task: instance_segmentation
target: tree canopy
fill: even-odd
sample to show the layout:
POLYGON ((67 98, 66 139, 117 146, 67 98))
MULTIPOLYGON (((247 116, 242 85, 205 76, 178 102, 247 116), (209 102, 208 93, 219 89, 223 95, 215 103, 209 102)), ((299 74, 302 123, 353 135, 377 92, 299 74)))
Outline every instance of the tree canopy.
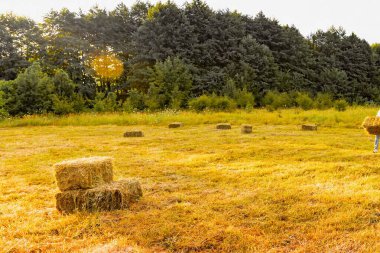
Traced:
MULTIPOLYGON (((348 35, 343 28, 331 28, 325 31, 319 30, 307 37, 303 36, 296 27, 283 24, 261 12, 254 17, 230 10, 214 10, 201 0, 194 0, 181 7, 170 1, 154 4, 139 1, 130 7, 120 3, 114 10, 106 10, 96 6, 87 11, 73 12, 67 9, 53 10, 46 15, 42 23, 38 24, 29 18, 6 14, 0 15, 0 80, 10 82, 1 86, 2 107, 7 108, 12 115, 47 111, 53 108, 54 101, 71 101, 75 95, 75 101, 93 101, 97 97, 115 96, 118 102, 122 103, 139 93, 140 98, 157 96, 155 103, 159 108, 176 107, 186 107, 189 99, 203 95, 230 96, 224 92, 231 89, 250 93, 257 106, 263 105, 265 94, 271 91, 275 94, 302 92, 314 97, 323 93, 334 99, 344 99, 352 103, 380 103, 380 44, 371 45, 353 33, 348 35), (43 102, 36 98, 36 94, 42 95, 43 102), (69 82, 65 87, 61 81, 69 82)), ((96 102, 86 102, 90 108, 96 102)))

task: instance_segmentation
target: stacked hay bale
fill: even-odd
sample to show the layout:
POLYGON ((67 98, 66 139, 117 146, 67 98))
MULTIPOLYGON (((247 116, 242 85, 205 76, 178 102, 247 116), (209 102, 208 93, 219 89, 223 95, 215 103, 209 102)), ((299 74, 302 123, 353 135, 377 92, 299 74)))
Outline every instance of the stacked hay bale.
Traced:
POLYGON ((141 187, 138 181, 134 180, 125 180, 117 182, 113 182, 113 170, 112 159, 108 157, 93 157, 61 162, 54 165, 56 174, 57 185, 62 192, 56 194, 56 207, 60 212, 69 214, 78 211, 87 211, 91 212, 100 211, 107 211, 125 209, 129 207, 131 203, 136 202, 142 195, 141 187))
POLYGON ((124 137, 144 137, 144 135, 142 131, 128 131, 124 133, 124 137))
POLYGON ((313 124, 304 124, 306 125, 302 125, 302 130, 305 131, 316 131, 318 130, 318 126, 313 124))
POLYGON ((243 126, 242 124, 241 133, 244 134, 251 134, 252 132, 252 125, 250 125, 244 124, 243 126))
POLYGON ((216 125, 216 129, 221 130, 228 130, 232 129, 231 124, 225 123, 220 123, 216 125))
POLYGON ((181 128, 183 125, 183 123, 181 122, 172 122, 174 123, 170 123, 168 127, 171 129, 177 128, 181 128))
POLYGON ((380 117, 366 117, 362 125, 367 131, 369 134, 376 135, 380 135, 380 117))

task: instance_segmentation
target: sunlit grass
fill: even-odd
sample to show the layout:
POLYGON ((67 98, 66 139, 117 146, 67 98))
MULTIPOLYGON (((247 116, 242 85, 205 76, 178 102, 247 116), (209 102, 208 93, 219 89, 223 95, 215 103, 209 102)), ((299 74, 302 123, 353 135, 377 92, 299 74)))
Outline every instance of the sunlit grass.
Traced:
POLYGON ((306 111, 298 109, 292 109, 269 112, 264 109, 256 109, 250 112, 244 111, 238 111, 231 113, 220 112, 218 113, 212 112, 198 113, 187 111, 180 112, 168 111, 153 113, 106 113, 102 114, 92 113, 85 113, 59 117, 52 115, 39 116, 39 115, 26 116, 22 118, 13 118, 0 121, 0 127, 23 126, 87 126, 110 125, 155 125, 162 126, 174 121, 179 121, 189 125, 194 125, 224 122, 229 122, 233 124, 242 124, 248 121, 257 124, 286 125, 290 124, 315 123, 321 126, 332 127, 346 127, 353 128, 360 127, 364 118, 369 115, 376 115, 378 108, 368 107, 352 107, 342 113, 332 109, 323 111, 314 110, 306 111))
POLYGON ((130 250, 134 252, 380 252, 380 176, 379 172, 380 156, 371 153, 373 138, 359 128, 364 116, 376 114, 376 108, 350 108, 347 112, 325 111, 327 112, 289 110, 271 113, 264 110, 250 112, 194 114, 188 111, 182 113, 77 115, 59 118, 50 116, 10 120, 1 123, 0 140, 0 252, 29 252, 36 249, 45 252, 98 252, 130 250), (98 155, 115 157, 115 179, 138 177, 144 189, 144 197, 129 210, 95 214, 76 214, 62 217, 55 209, 54 195, 57 191, 52 164, 65 159, 98 155), (302 132, 298 125, 304 121, 323 125, 318 132, 302 132), (130 129, 142 129, 146 137, 134 139, 123 138, 123 133, 130 129), (232 131, 216 131, 214 122, 230 121, 233 125, 232 131), (253 135, 241 135, 239 127, 241 123, 254 124, 253 135), (184 128, 173 130, 167 128, 166 123, 175 121, 185 122, 184 128))

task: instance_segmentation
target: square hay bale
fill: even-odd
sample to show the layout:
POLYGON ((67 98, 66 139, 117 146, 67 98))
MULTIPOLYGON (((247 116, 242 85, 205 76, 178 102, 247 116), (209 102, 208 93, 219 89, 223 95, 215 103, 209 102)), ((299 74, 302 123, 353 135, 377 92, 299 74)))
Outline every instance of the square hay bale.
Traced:
POLYGON ((144 135, 142 131, 128 131, 124 133, 124 137, 130 137, 128 138, 133 137, 144 137, 144 135))
POLYGON ((252 133, 252 125, 250 125, 244 124, 246 125, 242 125, 241 129, 241 133, 244 134, 248 134, 252 133))
POLYGON ((228 130, 232 129, 231 124, 227 123, 220 123, 216 125, 216 129, 221 130, 228 130))
POLYGON ((376 135, 380 135, 380 117, 366 117, 362 125, 367 131, 369 134, 376 135))
POLYGON ((313 124, 305 124, 307 125, 302 125, 302 130, 305 131, 317 131, 318 127, 317 125, 313 124))
POLYGON ((169 127, 170 129, 179 128, 183 126, 183 123, 179 122, 172 122, 174 123, 170 123, 168 127, 169 127))
POLYGON ((94 188, 105 183, 109 183, 113 181, 113 167, 112 158, 108 157, 92 157, 88 158, 85 158, 73 160, 69 160, 58 163, 54 165, 56 178, 58 187, 62 191, 82 189, 87 189, 94 188))
POLYGON ((136 180, 121 180, 123 181, 114 182, 100 186, 96 188, 84 190, 75 190, 63 192, 56 194, 56 206, 57 210, 65 214, 69 214, 78 211, 96 212, 105 211, 120 210, 129 208, 130 204, 138 201, 142 195, 142 191, 140 183, 136 180))

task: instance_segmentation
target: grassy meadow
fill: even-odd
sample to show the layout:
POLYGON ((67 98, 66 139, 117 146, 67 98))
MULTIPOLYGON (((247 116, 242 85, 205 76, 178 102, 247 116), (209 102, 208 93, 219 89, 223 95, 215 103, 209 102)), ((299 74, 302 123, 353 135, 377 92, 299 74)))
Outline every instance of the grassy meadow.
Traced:
POLYGON ((257 109, 251 112, 209 113, 176 112, 121 114, 85 114, 62 117, 48 116, 32 116, 19 119, 8 119, 0 122, 0 218, 0 252, 380 252, 380 154, 372 154, 373 139, 359 127, 365 116, 376 114, 377 108, 355 107, 344 112, 287 110, 275 113, 257 109), (112 156, 115 160, 114 179, 139 178, 145 196, 129 210, 93 214, 81 213, 64 216, 56 211, 54 195, 58 192, 52 165, 63 160, 90 156, 112 156), (123 132, 139 128, 145 132, 145 138, 123 138, 123 132), (316 123, 321 126, 318 132, 300 132, 301 123, 316 123), (244 123, 253 124, 255 133, 247 135, 240 134, 240 125, 244 123), (217 131, 214 124, 220 122, 233 123, 232 131, 217 131), (185 122, 185 127, 178 129, 168 129, 167 124, 175 121, 185 122))
POLYGON ((202 112, 204 113, 165 111, 156 113, 145 113, 141 112, 131 113, 107 113, 103 114, 91 113, 76 114, 72 115, 59 117, 52 114, 44 116, 34 115, 26 116, 22 118, 12 118, 0 121, 0 127, 52 126, 87 126, 110 125, 124 126, 133 125, 165 126, 173 121, 182 122, 189 126, 196 126, 202 124, 214 124, 222 122, 228 122, 232 124, 242 124, 249 123, 259 125, 297 125, 305 123, 312 123, 327 127, 360 128, 364 118, 370 115, 375 116, 379 108, 371 107, 352 107, 342 113, 333 109, 323 111, 315 110, 306 111, 299 109, 292 109, 269 112, 265 109, 257 109, 250 112, 244 111, 239 111, 231 113, 227 112, 202 112))

